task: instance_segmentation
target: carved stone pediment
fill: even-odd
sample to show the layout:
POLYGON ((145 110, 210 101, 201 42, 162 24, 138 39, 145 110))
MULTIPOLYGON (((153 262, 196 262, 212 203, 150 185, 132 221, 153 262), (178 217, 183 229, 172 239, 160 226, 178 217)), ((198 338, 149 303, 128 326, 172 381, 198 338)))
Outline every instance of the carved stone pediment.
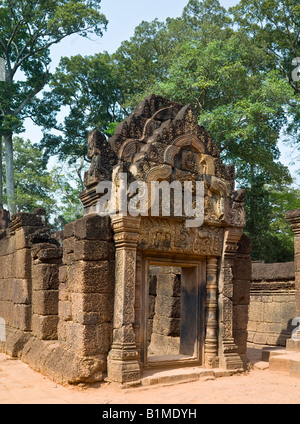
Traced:
MULTIPOLYGON (((95 208, 91 207, 100 199, 94 192, 98 183, 105 180, 116 182, 118 195, 118 181, 117 172, 127 172, 128 189, 132 181, 145 182, 148 189, 148 210, 151 211, 151 198, 150 191, 152 182, 180 182, 183 188, 184 182, 190 182, 204 181, 205 187, 204 199, 205 217, 205 225, 245 227, 244 193, 235 191, 235 176, 234 167, 223 164, 214 141, 204 127, 198 125, 196 114, 189 105, 184 106, 158 96, 152 95, 139 104, 129 117, 117 126, 114 136, 108 140, 98 131, 90 132, 88 140, 88 156, 91 161, 91 166, 85 176, 86 192, 81 195, 86 213, 94 212, 95 208)), ((183 211, 182 218, 186 219, 183 211)), ((195 200, 193 196, 193 207, 195 200)))

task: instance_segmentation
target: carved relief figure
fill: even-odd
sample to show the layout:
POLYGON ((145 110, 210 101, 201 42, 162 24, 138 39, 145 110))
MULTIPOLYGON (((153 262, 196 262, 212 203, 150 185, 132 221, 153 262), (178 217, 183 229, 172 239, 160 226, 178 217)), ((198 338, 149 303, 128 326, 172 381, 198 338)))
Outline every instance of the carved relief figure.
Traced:
POLYGON ((87 156, 91 163, 90 168, 85 174, 85 179, 84 177, 86 187, 95 183, 105 180, 111 180, 112 168, 116 163, 116 159, 115 155, 112 151, 109 144, 106 140, 105 136, 98 130, 94 130, 88 134, 88 147, 87 156))

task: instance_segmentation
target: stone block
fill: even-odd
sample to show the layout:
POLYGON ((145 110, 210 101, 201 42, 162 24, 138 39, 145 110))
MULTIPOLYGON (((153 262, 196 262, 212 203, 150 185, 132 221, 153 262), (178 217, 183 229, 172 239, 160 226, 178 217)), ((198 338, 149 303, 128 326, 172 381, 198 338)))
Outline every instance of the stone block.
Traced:
POLYGON ((156 300, 156 311, 155 309, 156 314, 163 317, 172 318, 180 318, 181 314, 181 299, 178 297, 176 297, 158 296, 156 300))
POLYGON ((13 300, 14 286, 14 279, 7 279, 3 280, 0 280, 0 300, 7 301, 11 301, 13 300))
POLYGON ((33 313, 34 313, 38 315, 58 315, 58 292, 57 290, 53 290, 45 291, 42 290, 38 291, 33 291, 32 296, 32 301, 33 313))
POLYGON ((70 291, 80 293, 112 293, 114 286, 114 268, 109 261, 96 262, 78 261, 69 268, 68 283, 70 291))
POLYGON ((78 323, 68 322, 66 325, 66 345, 80 356, 95 356, 103 352, 107 353, 110 348, 112 337, 112 327, 110 324, 92 325, 83 325, 78 323))
POLYGON ((115 258, 114 257, 113 243, 99 240, 78 240, 75 244, 74 248, 75 258, 76 262, 81 260, 86 261, 101 261, 115 258))
POLYGON ((244 305, 237 305, 233 307, 233 329, 236 330, 247 330, 248 320, 248 306, 244 305))
POLYGON ((165 336, 160 334, 152 333, 151 343, 149 347, 149 352, 156 356, 174 355, 178 355, 178 354, 180 350, 180 337, 175 337, 165 336))
POLYGON ((32 278, 33 290, 57 290, 59 286, 59 277, 58 279, 59 272, 59 268, 57 264, 34 264, 32 270, 32 278))
POLYGON ((76 238, 83 240, 95 240, 110 241, 112 238, 112 232, 110 220, 110 217, 101 217, 97 214, 91 214, 85 216, 79 220, 75 221, 75 234, 76 238))
POLYGON ((72 312, 72 316, 74 321, 79 323, 82 319, 82 313, 89 313, 94 312, 98 313, 100 323, 112 322, 113 316, 113 307, 114 309, 113 300, 113 294, 102 294, 86 293, 88 294, 80 293, 71 293, 72 312))
POLYGON ((249 305, 250 301, 250 291, 251 281, 249 280, 234 280, 233 285, 233 304, 236 305, 249 305))
POLYGON ((264 305, 260 302, 256 301, 252 301, 250 302, 249 313, 249 319, 250 321, 259 322, 263 322, 264 320, 264 305))
POLYGON ((13 326, 14 305, 11 301, 10 301, 0 301, 0 317, 3 318, 8 326, 13 326))
POLYGON ((31 318, 32 310, 31 305, 15 304, 13 307, 13 324, 14 328, 24 331, 30 331, 31 329, 31 318))
POLYGON ((69 254, 74 252, 75 247, 76 239, 75 237, 69 237, 71 238, 64 239, 63 244, 63 255, 64 257, 69 254))
POLYGON ((15 263, 14 265, 16 270, 15 277, 19 279, 30 279, 31 277, 31 253, 30 249, 21 249, 16 252, 15 263))
POLYGON ((74 236, 75 230, 75 221, 70 223, 69 223, 64 226, 64 242, 62 243, 65 243, 66 239, 67 239, 74 236))
POLYGON ((95 312, 87 312, 79 311, 77 317, 78 323, 84 325, 94 325, 99 324, 100 320, 99 317, 99 313, 95 312))
POLYGON ((63 320, 64 321, 68 321, 72 320, 72 307, 71 302, 67 301, 59 301, 58 306, 58 313, 59 319, 63 320))
POLYGON ((33 314, 32 319, 32 330, 34 334, 38 339, 43 340, 57 340, 58 336, 57 337, 58 317, 57 315, 44 316, 33 314))
POLYGON ((30 296, 30 289, 29 282, 30 281, 26 280, 15 279, 13 282, 13 302, 16 304, 29 304, 31 303, 30 296))
POLYGON ((159 316, 156 315, 154 319, 153 326, 153 332, 159 334, 166 335, 164 336, 179 337, 180 335, 180 319, 163 317, 159 316))
POLYGON ((247 258, 242 258, 240 257, 238 261, 234 261, 233 269, 233 273, 234 279, 239 280, 251 280, 252 274, 252 265, 251 261, 247 258))
POLYGON ((172 274, 168 275, 163 275, 161 274, 157 276, 157 295, 169 296, 174 297, 179 297, 181 294, 181 279, 180 275, 176 275, 172 274))
POLYGON ((58 275, 59 283, 66 283, 67 279, 68 271, 68 266, 64 265, 60 265, 59 268, 58 275))
POLYGON ((38 258, 41 262, 52 263, 60 263, 63 255, 62 249, 60 247, 52 246, 54 247, 50 247, 43 249, 41 249, 38 254, 38 258))
POLYGON ((234 332, 233 332, 235 344, 237 345, 239 354, 246 354, 247 350, 247 346, 248 332, 244 330, 234 330, 234 332))
POLYGON ((32 244, 30 237, 37 229, 36 227, 23 227, 16 230, 15 235, 16 250, 19 250, 25 248, 29 248, 33 245, 32 244))
POLYGON ((69 301, 70 299, 70 294, 68 289, 68 285, 65 283, 60 283, 59 286, 59 301, 69 301))
POLYGON ((268 335, 264 333, 255 333, 253 339, 253 343, 262 345, 266 345, 267 343, 267 341, 268 335))

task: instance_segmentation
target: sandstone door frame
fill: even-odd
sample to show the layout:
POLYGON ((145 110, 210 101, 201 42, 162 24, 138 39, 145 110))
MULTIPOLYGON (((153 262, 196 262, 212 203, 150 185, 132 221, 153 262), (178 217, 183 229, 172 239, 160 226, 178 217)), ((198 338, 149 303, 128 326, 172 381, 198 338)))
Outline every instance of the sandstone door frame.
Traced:
MULTIPOLYGON (((172 367, 179 365, 196 365, 200 366, 204 364, 206 323, 206 257, 201 257, 194 259, 189 258, 183 259, 176 256, 171 257, 162 255, 158 256, 144 255, 139 255, 139 262, 137 266, 141 266, 141 272, 137 271, 137 293, 136 302, 139 307, 136 312, 136 328, 137 346, 139 347, 140 365, 142 369, 163 367, 161 366, 172 367), (184 285, 185 291, 190 293, 196 311, 196 316, 181 317, 182 320, 191 320, 191 325, 195 333, 195 339, 194 354, 189 358, 183 358, 161 361, 148 361, 148 346, 147 336, 149 301, 149 266, 158 266, 177 267, 181 268, 182 282, 184 285)), ((182 309, 185 315, 189 314, 186 309, 182 309)), ((185 308, 183 303, 182 308, 185 308)))

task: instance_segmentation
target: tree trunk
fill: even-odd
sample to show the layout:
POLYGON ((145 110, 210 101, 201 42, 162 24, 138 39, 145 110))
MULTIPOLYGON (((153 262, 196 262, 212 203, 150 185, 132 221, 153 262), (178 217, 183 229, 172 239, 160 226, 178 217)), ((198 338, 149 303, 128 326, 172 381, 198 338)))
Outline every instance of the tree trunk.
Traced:
POLYGON ((6 173, 6 186, 8 206, 9 211, 11 216, 16 213, 15 192, 14 172, 13 153, 13 148, 12 133, 11 133, 4 136, 5 146, 5 151, 6 173))
POLYGON ((3 160, 2 147, 3 137, 1 133, 0 136, 0 204, 3 205, 3 160))

